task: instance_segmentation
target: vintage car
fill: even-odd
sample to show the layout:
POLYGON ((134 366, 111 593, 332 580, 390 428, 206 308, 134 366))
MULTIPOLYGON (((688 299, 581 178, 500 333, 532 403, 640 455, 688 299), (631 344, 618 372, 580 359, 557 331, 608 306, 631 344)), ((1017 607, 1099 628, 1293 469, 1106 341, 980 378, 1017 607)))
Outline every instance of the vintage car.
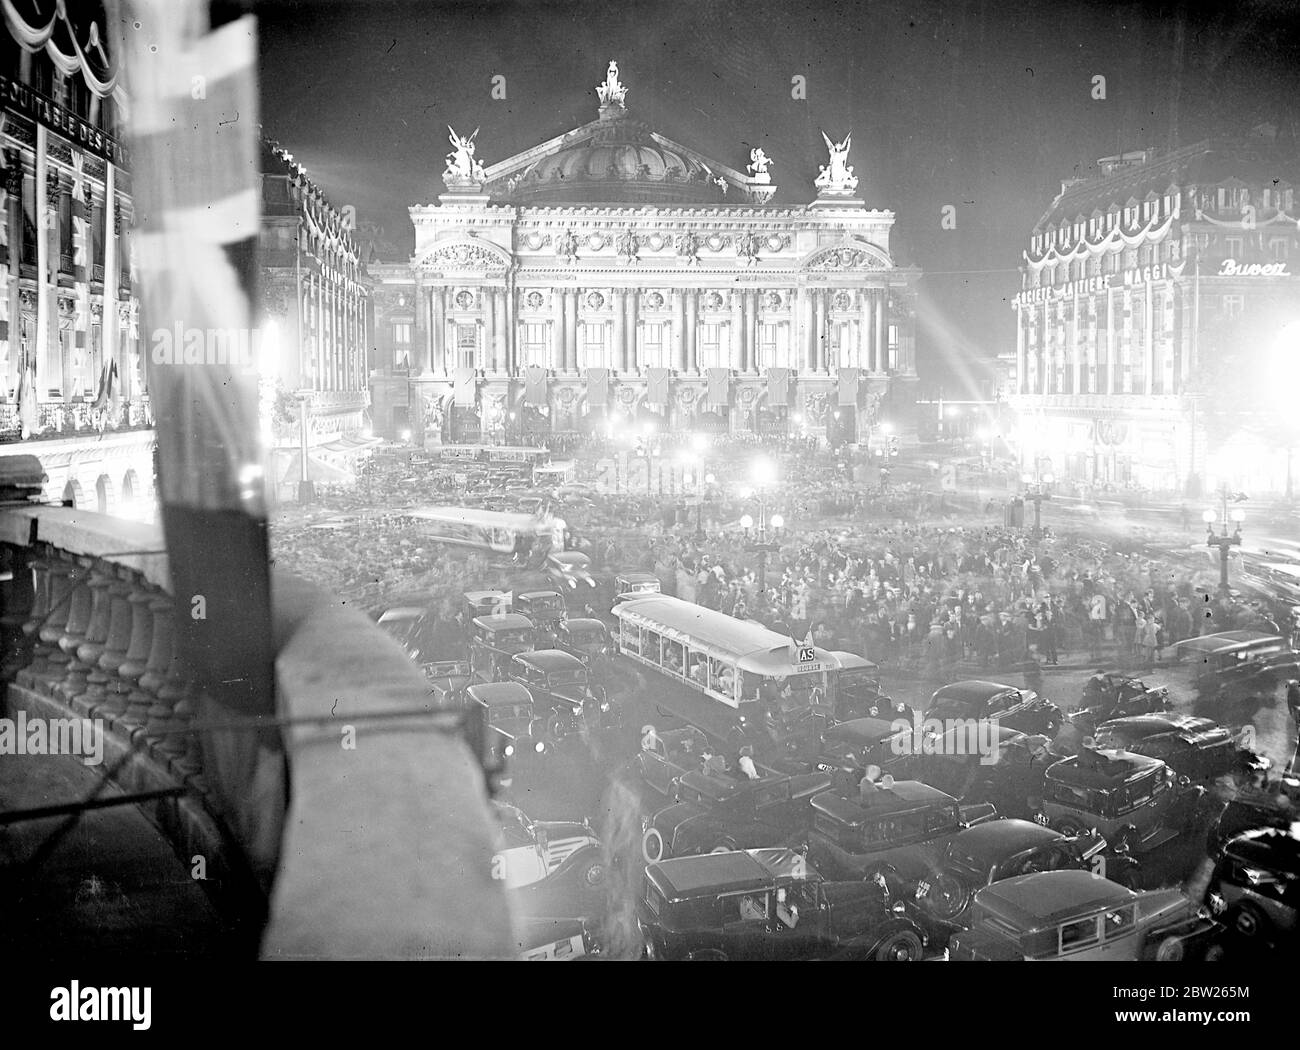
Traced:
POLYGON ((513 897, 519 914, 539 917, 586 917, 604 900, 607 867, 603 848, 587 822, 533 821, 516 806, 494 801, 491 805, 498 833, 495 853, 491 859, 491 878, 502 881, 513 897))
POLYGON ((1069 714, 1070 721, 1085 732, 1090 733, 1101 723, 1111 719, 1162 712, 1172 709, 1173 704, 1166 687, 1149 687, 1141 680, 1121 673, 1096 671, 1085 684, 1081 706, 1069 714))
POLYGON ((821 734, 821 742, 815 761, 815 769, 831 776, 833 790, 856 793, 859 783, 870 766, 877 766, 883 772, 894 772, 893 767, 901 761, 902 749, 893 743, 901 734, 912 735, 912 730, 900 728, 895 722, 878 718, 860 717, 830 726, 821 734))
POLYGON ((1263 828, 1249 831, 1228 840, 1219 852, 1206 892, 1205 901, 1212 914, 1221 919, 1238 937, 1251 942, 1292 946, 1299 940, 1300 928, 1300 825, 1287 828, 1263 828))
POLYGON ((477 590, 463 593, 465 619, 469 621, 481 616, 499 616, 512 612, 512 596, 510 592, 498 590, 477 590))
POLYGON ((1284 637, 1251 630, 1236 630, 1205 635, 1176 643, 1181 656, 1197 664, 1194 683, 1199 692, 1206 695, 1236 690, 1272 690, 1279 681, 1300 677, 1300 657, 1284 637))
POLYGON ((900 714, 894 701, 889 697, 882 694, 879 665, 856 654, 844 651, 831 651, 839 665, 834 714, 835 721, 844 722, 860 718, 889 718, 892 714, 900 714))
POLYGON ((1040 734, 1054 738, 1062 722, 1062 714, 1057 706, 1032 691, 984 680, 965 680, 945 686, 935 692, 925 712, 926 718, 951 719, 993 719, 1002 726, 1025 733, 1040 734))
POLYGON ((462 706, 464 689, 474 681, 469 661, 435 661, 422 664, 421 668, 429 682, 429 694, 439 708, 457 708, 462 706))
POLYGON ((617 604, 625 600, 643 597, 649 594, 656 594, 661 592, 661 582, 656 574, 644 572, 629 572, 620 574, 615 577, 615 582, 613 602, 617 604))
POLYGON ((518 958, 522 961, 568 961, 599 958, 601 949, 586 920, 579 918, 525 917, 519 919, 519 931, 517 936, 518 958))
POLYGON ((513 608, 515 612, 527 616, 533 623, 536 629, 539 644, 546 643, 553 645, 556 638, 556 627, 567 617, 567 609, 565 599, 560 593, 550 590, 531 590, 514 593, 513 608))
POLYGON ((1044 778, 1047 768, 1063 756, 1053 751, 1051 741, 1045 736, 1018 732, 990 721, 955 725, 935 737, 923 739, 917 748, 915 740, 901 740, 910 753, 898 760, 890 771, 898 778, 917 780, 942 790, 964 805, 990 802, 1001 816, 1032 819, 1040 808, 1044 778))
POLYGON ((1063 870, 1026 874, 992 883, 976 892, 971 908, 969 930, 957 933, 949 940, 948 957, 955 961, 1013 961, 1210 960, 1222 958, 1221 928, 1177 888, 1138 893, 1090 871, 1063 870))
POLYGON ((644 825, 643 854, 647 862, 695 853, 718 852, 780 843, 805 834, 811 819, 809 799, 827 789, 831 779, 823 774, 765 775, 756 780, 728 775, 715 776, 691 769, 678 777, 675 803, 655 813, 644 825))
POLYGON ((702 754, 708 745, 708 738, 698 729, 688 726, 680 729, 658 732, 661 750, 640 750, 634 760, 640 778, 662 796, 675 798, 678 780, 684 773, 700 770, 702 754))
POLYGON ((1215 857, 1226 841, 1246 831, 1262 828, 1288 828, 1300 818, 1300 775, 1286 774, 1261 786, 1249 785, 1240 787, 1214 818, 1207 831, 1206 854, 1215 857))
POLYGON ((911 897, 917 882, 933 869, 949 839, 965 827, 997 817, 993 806, 983 805, 963 810, 952 797, 928 785, 914 781, 894 781, 886 775, 868 796, 847 797, 828 791, 812 798, 813 824, 808 836, 809 857, 821 869, 836 878, 859 879, 882 874, 894 889, 911 897))
POLYGON ((1096 835, 1070 837, 1032 821, 1017 819, 993 820, 958 832, 950 839, 933 870, 915 885, 916 901, 936 922, 964 926, 975 893, 985 886, 1001 880, 1035 872, 1062 870, 1089 870, 1135 889, 1137 862, 1127 856, 1107 854, 1105 840, 1096 835))
POLYGON ((482 682, 499 681, 507 675, 510 662, 514 655, 535 649, 536 635, 534 625, 528 617, 514 613, 475 617, 470 623, 470 667, 475 679, 482 682))
POLYGON ((1114 850, 1136 854, 1151 851, 1175 839, 1195 821, 1204 792, 1160 760, 1124 751, 1085 748, 1076 755, 1057 761, 1046 770, 1040 820, 1055 829, 1073 836, 1093 829, 1103 835, 1114 850))
POLYGON ((602 688, 591 685, 587 666, 575 656, 557 649, 544 649, 513 655, 507 672, 510 679, 529 688, 538 706, 545 710, 546 731, 549 738, 558 742, 572 735, 594 731, 604 726, 618 725, 618 714, 602 688))
POLYGON ((829 882, 799 853, 788 849, 767 848, 669 859, 648 865, 637 912, 646 957, 652 960, 766 960, 863 959, 886 961, 917 961, 922 958, 927 938, 910 914, 909 902, 891 898, 887 889, 875 881, 829 882))
POLYGON ((591 559, 587 554, 577 551, 562 551, 549 554, 544 561, 543 570, 552 583, 562 592, 589 591, 597 587, 597 582, 591 571, 591 559))
POLYGON ((1224 776, 1253 780, 1266 774, 1271 765, 1268 759, 1241 745, 1242 734, 1208 719, 1178 714, 1149 714, 1108 720, 1097 728, 1093 738, 1097 747, 1127 751, 1162 760, 1176 772, 1186 776, 1193 782, 1210 783, 1224 776))
POLYGON ((545 721, 537 716, 532 695, 527 688, 514 682, 474 683, 465 689, 464 697, 467 704, 476 704, 483 708, 487 731, 487 753, 504 768, 518 764, 531 756, 546 754, 545 721))
POLYGON ((584 617, 567 619, 556 627, 556 647, 577 657, 593 668, 605 665, 612 652, 612 645, 608 629, 602 620, 584 617))

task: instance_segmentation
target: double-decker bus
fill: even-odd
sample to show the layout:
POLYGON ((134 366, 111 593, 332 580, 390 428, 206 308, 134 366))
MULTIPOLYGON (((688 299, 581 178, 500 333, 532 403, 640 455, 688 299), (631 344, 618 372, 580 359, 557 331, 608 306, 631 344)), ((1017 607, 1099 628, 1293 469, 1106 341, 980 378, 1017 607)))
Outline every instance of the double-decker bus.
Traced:
POLYGON ((664 690, 662 706, 719 738, 729 738, 736 725, 769 725, 778 731, 793 731, 797 723, 811 713, 833 718, 842 667, 836 654, 811 645, 795 645, 790 638, 759 625, 662 594, 619 602, 611 612, 618 622, 617 637, 620 653, 685 688, 664 690))
POLYGON ((420 534, 431 541, 485 550, 500 554, 527 556, 538 539, 544 537, 550 538, 564 524, 553 517, 444 506, 423 508, 407 512, 408 516, 416 520, 420 534))

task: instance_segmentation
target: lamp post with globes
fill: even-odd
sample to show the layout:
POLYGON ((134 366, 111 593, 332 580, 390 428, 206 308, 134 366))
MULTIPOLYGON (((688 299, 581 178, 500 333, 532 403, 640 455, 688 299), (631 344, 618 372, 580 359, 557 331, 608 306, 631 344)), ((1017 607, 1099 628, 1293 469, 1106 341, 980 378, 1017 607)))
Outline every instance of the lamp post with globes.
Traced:
POLYGON ((1244 508, 1236 507, 1229 510, 1228 504, 1230 496, 1226 485, 1221 491, 1221 514, 1214 509, 1207 509, 1201 516, 1207 527, 1207 547, 1218 548, 1220 556, 1220 577, 1219 592, 1222 597, 1227 597, 1229 593, 1228 566, 1230 548, 1242 544, 1241 528, 1245 518, 1244 508), (1216 520, 1221 521, 1221 532, 1216 535, 1214 528, 1216 520), (1228 528, 1230 520, 1233 525, 1233 532, 1229 535, 1228 528))
POLYGON ((758 497, 758 520, 747 512, 739 520, 747 538, 746 551, 758 555, 758 589, 761 600, 766 594, 766 559, 768 554, 778 552, 785 525, 784 518, 779 514, 768 516, 766 503, 767 489, 776 479, 775 465, 765 458, 754 462, 752 469, 755 488, 743 488, 740 494, 743 501, 758 497))
POLYGON ((1042 534, 1041 517, 1041 504, 1045 501, 1050 501, 1052 497, 1047 488, 1054 482, 1054 476, 1050 473, 1040 475, 1025 473, 1021 478, 1026 487, 1024 498, 1033 503, 1035 510, 1033 530, 1031 534, 1035 539, 1041 538, 1042 534))

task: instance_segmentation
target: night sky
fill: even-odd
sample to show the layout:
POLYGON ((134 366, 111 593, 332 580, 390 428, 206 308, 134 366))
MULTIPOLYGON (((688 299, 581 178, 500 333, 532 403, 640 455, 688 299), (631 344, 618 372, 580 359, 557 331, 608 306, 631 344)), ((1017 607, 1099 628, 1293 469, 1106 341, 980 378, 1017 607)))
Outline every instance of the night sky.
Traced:
MULTIPOLYGON (((778 203, 803 204, 814 198, 813 178, 827 157, 820 129, 838 139, 853 132, 851 158, 867 205, 895 210, 894 258, 923 268, 917 364, 923 380, 956 385, 966 355, 986 357, 1014 347, 1014 319, 1008 303, 1020 286, 1016 267, 1030 230, 1070 174, 1088 174, 1098 157, 1147 146, 1172 147, 1269 123, 1291 144, 1300 138, 1300 21, 1295 0, 1221 4, 880 0, 859 3, 692 0, 688 2, 282 2, 252 5, 261 20, 262 119, 266 133, 290 150, 338 205, 353 204, 360 224, 377 223, 403 258, 414 244, 406 207, 440 194, 449 123, 464 134, 479 126, 478 157, 486 166, 596 117, 595 90, 611 57, 618 61, 630 115, 707 156, 744 171, 750 145, 761 145, 773 159, 778 203), (957 229, 943 230, 939 222, 946 203, 957 207, 957 229), (807 77, 808 100, 791 99, 791 77, 807 77), (506 76, 507 100, 491 99, 492 76, 506 76), (1096 75, 1105 76, 1105 100, 1091 98, 1096 75)), ((1279 174, 1300 182, 1300 168, 1279 174)))

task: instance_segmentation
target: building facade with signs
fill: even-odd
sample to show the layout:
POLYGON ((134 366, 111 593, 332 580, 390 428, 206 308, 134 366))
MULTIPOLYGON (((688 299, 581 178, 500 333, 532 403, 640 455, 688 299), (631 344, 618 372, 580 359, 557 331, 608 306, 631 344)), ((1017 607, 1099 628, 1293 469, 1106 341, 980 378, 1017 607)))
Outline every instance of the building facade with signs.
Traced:
MULTIPOLYGON (((1069 180, 1034 228, 1022 261, 1022 289, 1013 301, 1017 317, 1014 406, 1025 470, 1094 486, 1132 484, 1150 489, 1195 494, 1208 483, 1277 490, 1284 475, 1272 449, 1251 451, 1216 438, 1206 422, 1221 409, 1211 378, 1215 361, 1235 349, 1248 331, 1290 315, 1300 321, 1300 286, 1294 273, 1298 247, 1294 160, 1281 159, 1268 138, 1232 142, 1205 142, 1165 154, 1147 149, 1100 160, 1097 178, 1069 180)), ((1258 367, 1268 367, 1261 346, 1258 367)))
POLYGON ((261 269, 259 331, 277 364, 275 374, 264 378, 265 417, 272 420, 275 483, 291 486, 301 479, 302 415, 305 401, 309 478, 325 482, 343 481, 353 459, 371 443, 368 436, 369 378, 368 349, 372 322, 370 284, 354 235, 353 214, 333 206, 292 155, 274 142, 262 142, 262 218, 259 247, 261 269))
POLYGON ((0 4, 0 258, 4 281, 0 302, 0 442, 24 442, 23 452, 38 456, 48 477, 47 498, 73 500, 78 506, 145 517, 152 513, 153 470, 151 417, 143 379, 138 302, 134 299, 126 234, 132 218, 131 184, 118 125, 127 102, 110 55, 106 16, 95 4, 0 4))
POLYGON ((901 417, 915 378, 912 287, 919 272, 896 265, 889 246, 894 213, 866 207, 847 159, 850 143, 826 140, 830 156, 815 180, 817 199, 797 206, 775 204, 774 160, 756 148, 744 173, 659 135, 630 115, 615 62, 598 88, 598 119, 485 168, 476 157, 478 143, 454 133, 438 202, 410 208, 416 243, 410 263, 371 266, 376 298, 374 417, 378 432, 419 441, 544 440, 550 435, 612 432, 632 422, 674 430, 831 432, 848 441, 863 439, 883 408, 901 417))

